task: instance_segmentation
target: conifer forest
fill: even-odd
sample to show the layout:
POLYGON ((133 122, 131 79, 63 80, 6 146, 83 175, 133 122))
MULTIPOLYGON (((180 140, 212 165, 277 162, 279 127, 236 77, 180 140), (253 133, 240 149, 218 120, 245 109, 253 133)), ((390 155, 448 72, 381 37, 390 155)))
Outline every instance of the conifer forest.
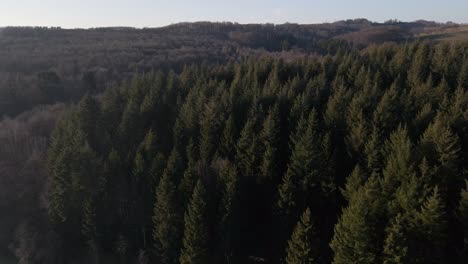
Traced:
POLYGON ((420 32, 443 32, 448 28, 462 28, 467 26, 424 21, 375 23, 364 20, 347 20, 328 24, 306 25, 245 25, 229 23, 183 23, 155 29, 109 28, 78 30, 51 28, 10 27, 0 29, 0 254, 21 264, 222 264, 270 263, 281 264, 333 263, 338 264, 468 263, 468 38, 464 35, 448 38, 443 33, 428 37, 420 32))

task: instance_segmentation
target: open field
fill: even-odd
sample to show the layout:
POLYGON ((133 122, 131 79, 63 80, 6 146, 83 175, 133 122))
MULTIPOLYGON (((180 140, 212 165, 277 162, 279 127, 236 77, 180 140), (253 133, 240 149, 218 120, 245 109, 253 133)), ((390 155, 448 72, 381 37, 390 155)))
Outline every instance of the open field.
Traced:
POLYGON ((427 33, 422 33, 417 36, 417 38, 420 38, 425 40, 442 41, 464 41, 468 40, 468 25, 463 25, 465 26, 461 26, 454 28, 450 28, 445 30, 439 31, 435 31, 427 33))

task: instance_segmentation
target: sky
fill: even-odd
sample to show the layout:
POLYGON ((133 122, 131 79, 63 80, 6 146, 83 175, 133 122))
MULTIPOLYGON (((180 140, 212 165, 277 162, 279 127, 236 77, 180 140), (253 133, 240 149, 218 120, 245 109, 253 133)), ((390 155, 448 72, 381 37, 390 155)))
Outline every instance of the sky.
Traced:
POLYGON ((346 19, 361 18, 366 18, 372 21, 382 22, 391 19, 398 19, 404 21, 411 21, 422 19, 443 22, 451 21, 461 23, 468 23, 468 0, 317 0, 173 0, 0 0, 0 27, 7 26, 59 26, 65 28, 82 28, 116 26, 147 27, 158 27, 180 22, 207 21, 226 21, 242 23, 273 23, 278 24, 287 22, 304 24, 330 22, 346 19))

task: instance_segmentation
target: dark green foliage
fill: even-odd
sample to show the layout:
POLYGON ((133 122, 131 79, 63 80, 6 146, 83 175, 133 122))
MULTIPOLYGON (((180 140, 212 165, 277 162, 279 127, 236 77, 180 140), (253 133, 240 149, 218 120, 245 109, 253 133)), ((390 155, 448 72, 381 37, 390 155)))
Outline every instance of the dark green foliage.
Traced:
POLYGON ((178 187, 178 191, 181 197, 181 201, 184 209, 189 201, 194 188, 197 182, 198 176, 198 169, 196 157, 197 157, 197 150, 192 139, 187 146, 186 153, 188 162, 187 167, 183 175, 183 177, 178 187))
POLYGON ((225 125, 221 139, 219 151, 219 156, 228 158, 232 160, 234 158, 235 148, 236 137, 235 130, 235 125, 234 120, 232 115, 231 114, 225 123, 225 125))
POLYGON ((401 182, 411 177, 414 172, 413 161, 414 156, 412 153, 412 144, 408 137, 406 128, 400 128, 391 134, 389 140, 385 144, 385 148, 384 152, 386 157, 386 164, 383 170, 383 190, 386 195, 392 195, 398 187, 401 182))
POLYGON ((240 215, 239 192, 240 185, 238 171, 233 165, 226 163, 220 170, 219 174, 221 182, 221 199, 218 211, 219 221, 218 219, 219 226, 216 230, 218 231, 217 236, 219 251, 219 258, 228 263, 231 263, 237 256, 236 254, 240 246, 239 242, 240 234, 240 229, 238 223, 240 215))
POLYGON ((208 216, 207 194, 205 188, 199 180, 196 185, 189 205, 185 213, 184 224, 185 226, 184 231, 183 244, 180 257, 180 264, 200 264, 209 263, 210 256, 209 253, 209 247, 210 243, 209 239, 208 216))
POLYGON ((223 114, 220 110, 219 102, 215 101, 215 98, 206 103, 204 109, 200 118, 200 158, 204 164, 209 164, 211 161, 211 159, 214 154, 219 143, 219 139, 221 134, 222 123, 224 122, 223 118, 223 114))
MULTIPOLYGON (((47 217, 70 255, 85 252, 97 261, 116 256, 123 264, 135 261, 137 257, 157 263, 246 263, 254 261, 301 263, 459 263, 463 256, 463 231, 466 211, 464 185, 466 169, 468 95, 460 86, 463 51, 461 43, 447 46, 408 43, 403 46, 395 44, 348 50, 344 48, 325 57, 284 61, 266 57, 228 64, 205 64, 186 66, 180 73, 164 72, 140 74, 119 87, 106 90, 102 96, 87 95, 65 115, 53 134, 48 153, 47 217), (311 221, 310 212, 317 212, 311 221)), ((7 157, 17 145, 1 145, 0 150, 7 157)))
POLYGON ((444 207, 436 187, 422 204, 420 208, 417 208, 398 215, 388 229, 384 249, 384 263, 444 263, 446 258, 442 253, 447 241, 446 233, 447 231, 447 221, 444 207))
POLYGON ((164 172, 162 177, 156 190, 156 199, 154 208, 153 219, 154 228, 153 231, 153 238, 155 242, 156 253, 160 262, 163 263, 177 263, 181 241, 182 232, 181 227, 183 222, 177 200, 177 190, 174 181, 178 175, 174 173, 177 172, 177 153, 174 151, 169 160, 168 165, 164 172))
POLYGON ((291 264, 303 264, 318 263, 319 251, 317 243, 317 236, 312 222, 310 209, 308 207, 301 217, 296 226, 288 243, 286 263, 291 264))
POLYGON ((382 230, 379 230, 384 215, 385 209, 384 201, 381 195, 382 192, 378 178, 372 177, 368 179, 365 185, 358 189, 356 195, 352 196, 347 207, 343 211, 341 216, 335 227, 334 236, 330 244, 335 254, 334 256, 333 263, 378 263, 380 260, 381 249, 383 242, 382 230))
POLYGON ((419 251, 419 255, 415 258, 420 260, 421 263, 441 263, 445 262, 446 257, 443 252, 447 242, 447 219, 444 202, 438 191, 437 186, 423 204, 420 210, 416 215, 416 227, 419 238, 416 243, 416 247, 419 251))
POLYGON ((388 230, 383 251, 385 256, 383 263, 388 264, 398 264, 407 263, 411 260, 408 251, 408 239, 407 235, 408 224, 402 218, 399 214, 395 219, 388 230))
POLYGON ((279 112, 278 105, 275 105, 269 112, 265 120, 263 125, 263 129, 261 133, 261 138, 263 145, 264 152, 260 167, 260 173, 262 177, 261 181, 272 182, 276 182, 277 176, 277 172, 279 168, 278 163, 279 161, 278 152, 279 154, 280 128, 279 112))
POLYGON ((366 176, 359 166, 360 165, 356 165, 356 166, 350 175, 347 177, 345 186, 341 191, 341 192, 343 196, 347 201, 351 201, 353 194, 354 196, 365 183, 366 181, 366 176))
POLYGON ((249 118, 241 132, 241 134, 236 146, 236 155, 235 160, 238 165, 239 169, 243 176, 248 177, 255 177, 257 172, 260 158, 259 152, 260 153, 258 136, 255 132, 256 126, 256 122, 255 118, 249 118))

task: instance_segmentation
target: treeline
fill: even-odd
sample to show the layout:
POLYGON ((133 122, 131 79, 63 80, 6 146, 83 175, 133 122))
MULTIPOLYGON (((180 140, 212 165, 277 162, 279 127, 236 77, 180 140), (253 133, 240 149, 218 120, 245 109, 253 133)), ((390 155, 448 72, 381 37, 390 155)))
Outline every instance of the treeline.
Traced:
MULTIPOLYGON (((443 25, 421 21, 406 23, 386 24, 374 23, 364 19, 357 19, 321 24, 304 25, 294 24, 249 24, 198 22, 194 23, 181 23, 159 28, 148 28, 138 29, 125 27, 80 29, 71 29, 36 27, 12 27, 0 28, 0 116, 15 116, 38 105, 56 102, 76 102, 86 93, 98 87, 101 91, 117 82, 130 78, 136 73, 150 72, 154 69, 165 71, 173 70, 179 74, 185 65, 206 63, 210 65, 223 64, 233 61, 241 62, 250 57, 257 57, 263 55, 280 56, 288 60, 311 55, 335 55, 339 50, 348 51, 352 48, 363 48, 376 43, 413 41, 420 32, 428 33, 463 27, 457 24, 443 25)), ((467 39, 461 34, 461 39, 467 39)))
POLYGON ((290 33, 265 26, 253 26, 245 28, 233 24, 231 31, 225 31, 215 23, 208 23, 213 29, 208 32, 200 25, 174 27, 155 29, 110 28, 82 30, 69 30, 54 28, 5 28, 0 32, 0 116, 15 116, 38 105, 59 102, 77 102, 86 92, 93 93, 102 92, 106 87, 130 78, 135 74, 157 69, 165 71, 173 70, 180 73, 185 65, 205 63, 211 65, 233 61, 241 61, 248 57, 275 52, 289 52, 303 56, 309 52, 324 54, 334 54, 341 47, 349 50, 350 45, 342 41, 322 38, 312 39, 310 32, 303 33, 300 42, 290 33))
MULTIPOLYGON (((316 57, 288 62, 267 57, 240 63, 221 64, 216 66, 197 65, 187 67, 179 74, 169 71, 140 74, 119 87, 108 89, 100 96, 87 95, 57 124, 48 152, 48 187, 45 194, 47 217, 41 230, 53 243, 36 244, 29 251, 26 242, 16 255, 27 263, 248 263, 464 263, 467 257, 468 221, 468 194, 466 173, 468 160, 468 60, 465 44, 440 44, 415 43, 403 45, 386 45, 370 47, 362 51, 338 52, 335 56, 316 57)), ((24 235, 19 242, 35 240, 24 235)))

